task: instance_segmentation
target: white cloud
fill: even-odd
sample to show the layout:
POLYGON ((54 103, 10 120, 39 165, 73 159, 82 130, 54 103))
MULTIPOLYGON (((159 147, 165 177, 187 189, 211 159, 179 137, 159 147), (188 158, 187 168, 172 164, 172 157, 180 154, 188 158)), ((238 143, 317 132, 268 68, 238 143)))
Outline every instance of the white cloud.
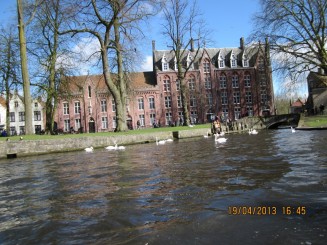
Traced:
POLYGON ((142 65, 141 68, 142 71, 153 71, 153 61, 152 56, 146 56, 145 60, 142 65))

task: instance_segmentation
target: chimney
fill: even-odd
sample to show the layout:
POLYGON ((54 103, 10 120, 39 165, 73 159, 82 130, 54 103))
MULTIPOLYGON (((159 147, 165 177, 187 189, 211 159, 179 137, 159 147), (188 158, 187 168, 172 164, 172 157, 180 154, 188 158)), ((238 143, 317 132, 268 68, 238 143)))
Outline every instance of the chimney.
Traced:
POLYGON ((194 42, 193 38, 191 38, 190 43, 191 46, 190 49, 191 52, 194 52, 194 42))
POLYGON ((244 50, 244 37, 241 37, 240 40, 240 49, 244 50))
POLYGON ((154 53, 155 49, 155 40, 152 40, 152 50, 154 53))

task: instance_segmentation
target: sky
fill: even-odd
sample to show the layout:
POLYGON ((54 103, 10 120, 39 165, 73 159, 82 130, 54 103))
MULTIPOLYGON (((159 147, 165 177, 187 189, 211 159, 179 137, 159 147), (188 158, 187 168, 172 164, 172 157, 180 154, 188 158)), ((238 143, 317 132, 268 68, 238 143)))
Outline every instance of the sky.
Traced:
MULTIPOLYGON (((240 38, 244 37, 246 41, 252 30, 253 25, 252 20, 253 15, 260 10, 259 0, 198 0, 198 6, 207 25, 207 27, 211 32, 211 39, 213 43, 210 47, 220 48, 231 47, 239 47, 240 43, 240 38)), ((155 40, 157 50, 161 50, 168 49, 161 34, 160 23, 154 21, 148 25, 144 32, 146 36, 142 42, 142 46, 137 48, 141 51, 143 55, 142 60, 143 64, 141 67, 142 71, 152 71, 152 40, 155 40)), ((16 0, 0 0, 0 23, 4 24, 8 20, 16 18, 16 0)), ((275 85, 280 83, 274 79, 274 80, 275 85)), ((305 91, 301 93, 307 93, 305 91)), ((274 85, 276 91, 276 86, 274 85)))

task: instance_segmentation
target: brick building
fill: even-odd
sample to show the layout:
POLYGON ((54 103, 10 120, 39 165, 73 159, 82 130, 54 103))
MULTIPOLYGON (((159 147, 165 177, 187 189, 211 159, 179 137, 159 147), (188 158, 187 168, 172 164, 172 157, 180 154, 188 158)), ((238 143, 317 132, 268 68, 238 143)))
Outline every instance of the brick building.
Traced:
MULTIPOLYGON (((204 123, 210 121, 215 115, 219 115, 222 120, 236 120, 245 116, 255 116, 269 114, 274 114, 274 102, 272 76, 270 64, 268 43, 262 44, 257 44, 246 47, 242 38, 240 38, 240 47, 234 48, 204 48, 198 51, 190 50, 183 59, 185 67, 193 59, 193 64, 186 77, 187 88, 189 97, 189 109, 191 123, 204 123)), ((153 72, 141 72, 129 74, 130 78, 128 85, 128 95, 126 112, 128 128, 136 128, 138 120, 140 127, 152 127, 154 123, 161 126, 176 125, 183 121, 180 88, 176 73, 176 60, 173 52, 169 50, 156 50, 154 40, 152 44, 153 58, 153 72)), ((58 127, 64 131, 77 130, 82 128, 87 132, 111 131, 115 129, 115 103, 106 86, 102 75, 70 77, 69 86, 61 96, 59 101, 56 120, 58 127)))

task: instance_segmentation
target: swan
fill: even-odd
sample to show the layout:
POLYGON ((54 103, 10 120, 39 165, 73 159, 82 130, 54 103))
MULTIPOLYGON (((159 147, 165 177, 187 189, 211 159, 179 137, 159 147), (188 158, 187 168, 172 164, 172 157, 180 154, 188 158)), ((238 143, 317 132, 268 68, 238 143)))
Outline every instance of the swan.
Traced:
POLYGON ((215 142, 221 143, 225 143, 227 140, 227 138, 221 137, 220 138, 218 134, 215 134, 215 142))
POLYGON ((165 142, 173 142, 173 139, 169 138, 165 140, 167 141, 165 142))
POLYGON ((105 147, 105 149, 110 150, 125 150, 126 149, 125 146, 119 146, 116 144, 113 146, 109 146, 105 147))
POLYGON ((258 134, 258 131, 255 129, 250 129, 249 132, 249 134, 254 134, 252 135, 258 134))
POLYGON ((92 147, 88 147, 84 149, 86 152, 93 152, 93 147, 91 146, 92 147))
POLYGON ((292 127, 291 128, 291 132, 294 133, 297 131, 292 127))
POLYGON ((156 139, 156 144, 158 145, 162 145, 166 143, 166 141, 164 140, 158 140, 157 136, 156 139))

